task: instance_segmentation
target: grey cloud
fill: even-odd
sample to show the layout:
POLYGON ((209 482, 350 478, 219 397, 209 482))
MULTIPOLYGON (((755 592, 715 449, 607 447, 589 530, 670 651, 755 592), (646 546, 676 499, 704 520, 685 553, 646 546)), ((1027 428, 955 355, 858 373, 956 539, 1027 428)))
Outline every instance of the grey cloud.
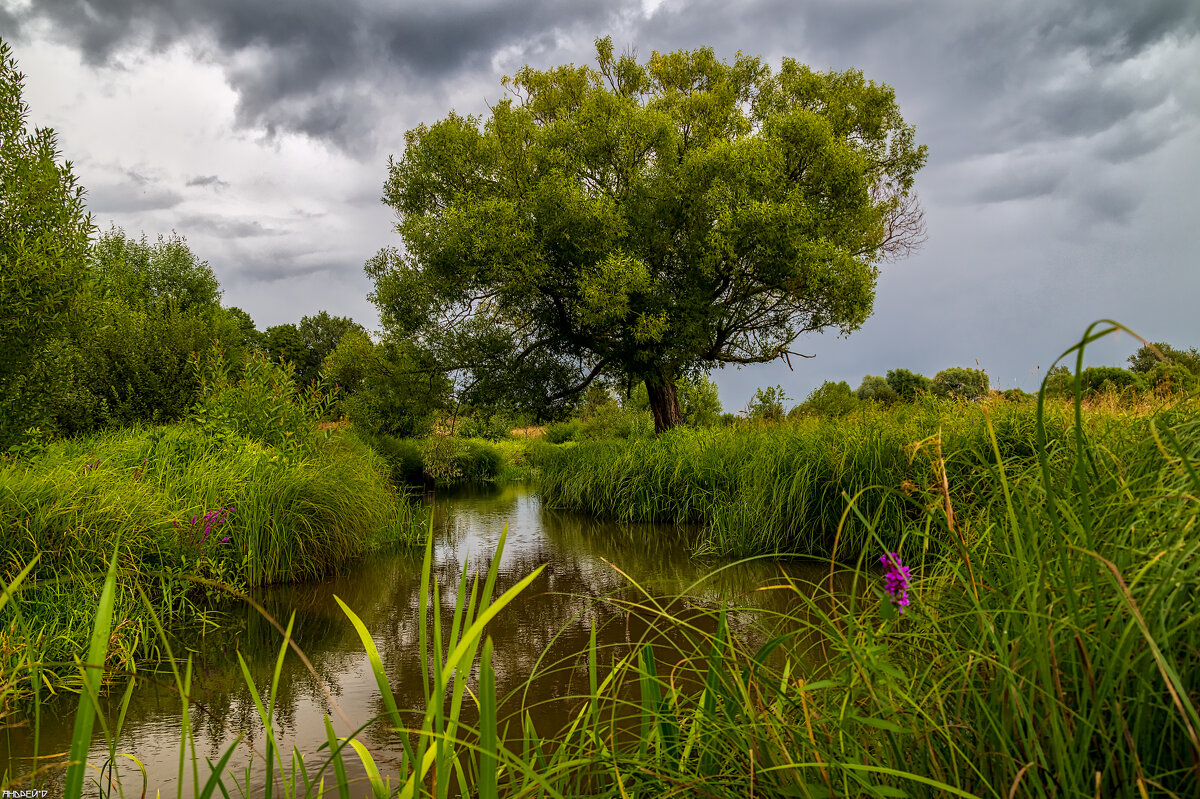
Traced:
POLYGON ((372 112, 411 91, 423 92, 468 69, 484 67, 500 49, 519 46, 546 33, 569 29, 603 30, 618 17, 621 9, 610 4, 573 5, 547 0, 457 0, 453 2, 393 3, 380 0, 314 0, 280 3, 263 0, 217 0, 213 2, 130 0, 44 0, 23 13, 51 20, 59 37, 75 41, 90 64, 108 64, 125 48, 161 50, 181 40, 202 49, 214 45, 208 56, 222 65, 239 96, 238 121, 245 126, 259 126, 271 133, 286 131, 303 133, 352 150, 361 150, 370 142, 372 112))
POLYGON ((976 201, 984 203, 995 203, 1039 198, 1053 194, 1062 185, 1064 174, 1060 169, 1051 171, 1040 169, 1015 171, 1002 175, 999 180, 989 183, 975 193, 976 201))
POLYGON ((1096 147, 1094 152, 1101 159, 1112 164, 1120 164, 1149 154, 1159 149, 1170 140, 1180 133, 1179 126, 1157 126, 1127 124, 1114 129, 1096 147))
POLYGON ((134 183, 124 183, 115 185, 104 185, 92 186, 87 192, 87 202, 89 210, 94 213, 119 213, 149 211, 173 208, 183 201, 183 197, 177 192, 166 188, 151 186, 147 187, 134 183))
POLYGON ((207 176, 196 176, 187 180, 185 185, 190 187, 195 186, 201 187, 208 186, 212 186, 220 188, 228 187, 231 184, 221 179, 216 175, 209 175, 207 176))
POLYGON ((273 256, 257 260, 253 260, 239 264, 238 271, 238 282, 273 283, 296 279, 316 274, 324 274, 337 275, 345 270, 345 266, 333 262, 313 261, 306 263, 284 256, 273 256))
POLYGON ((1085 207, 1091 212, 1089 216, 1092 223, 1124 225, 1129 222, 1133 213, 1140 203, 1140 198, 1136 193, 1125 188, 1101 185, 1089 187, 1081 193, 1079 198, 1085 207))
POLYGON ((198 231, 211 234, 220 238, 245 238, 266 236, 283 235, 286 231, 266 227, 256 220, 236 219, 208 214, 195 214, 181 217, 178 224, 181 229, 191 231, 198 231))

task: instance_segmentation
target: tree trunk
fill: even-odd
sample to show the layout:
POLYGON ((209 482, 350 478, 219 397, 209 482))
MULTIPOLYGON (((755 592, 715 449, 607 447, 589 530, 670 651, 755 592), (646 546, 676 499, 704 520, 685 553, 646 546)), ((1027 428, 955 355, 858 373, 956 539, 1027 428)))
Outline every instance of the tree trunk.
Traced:
POLYGON ((645 380, 650 406, 653 414, 656 435, 682 423, 682 417, 676 389, 674 377, 664 370, 647 376, 645 380))

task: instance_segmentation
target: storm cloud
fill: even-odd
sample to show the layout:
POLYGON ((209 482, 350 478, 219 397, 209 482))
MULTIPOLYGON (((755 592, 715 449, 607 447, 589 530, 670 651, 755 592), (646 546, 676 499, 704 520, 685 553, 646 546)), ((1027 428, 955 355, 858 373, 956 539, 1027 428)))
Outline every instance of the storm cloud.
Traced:
MULTIPOLYGON (((819 356, 789 372, 781 365, 716 373, 726 405, 740 408, 756 386, 780 383, 798 400, 824 379, 856 381, 896 366, 931 372, 978 361, 1002 384, 1031 387, 1039 370, 1096 318, 1117 317, 1154 339, 1200 346, 1200 330, 1187 298, 1200 295, 1200 229, 1191 218, 1200 159, 1200 4, 1191 0, 1014 0, 1005 3, 872 0, 630 0, 589 4, 541 0, 453 0, 421 3, 390 0, 49 0, 0 2, 0 32, 21 59, 23 46, 40 53, 45 70, 76 57, 73 76, 30 97, 34 120, 47 112, 79 167, 93 212, 151 236, 175 227, 219 273, 227 302, 248 309, 264 327, 323 310, 373 323, 362 264, 377 248, 397 244, 391 211, 378 201, 389 154, 401 155, 404 131, 450 113, 482 114, 505 93, 499 79, 521 67, 594 62, 593 39, 611 34, 617 49, 638 54, 708 46, 728 60, 740 50, 775 67, 787 56, 818 69, 854 69, 895 88, 900 109, 929 149, 929 163, 917 180, 930 232, 924 251, 883 269, 873 318, 849 339, 814 335, 796 346, 819 356), (123 114, 143 123, 105 131, 103 121, 123 114)), ((1101 346, 1095 357, 1113 363, 1125 356, 1101 346)))

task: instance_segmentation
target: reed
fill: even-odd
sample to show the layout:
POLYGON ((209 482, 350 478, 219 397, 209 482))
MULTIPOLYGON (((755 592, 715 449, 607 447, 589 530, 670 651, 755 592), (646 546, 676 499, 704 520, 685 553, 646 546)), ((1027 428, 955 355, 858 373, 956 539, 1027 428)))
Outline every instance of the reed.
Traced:
POLYGON ((21 591, 0 615, 9 670, 14 667, 26 638, 16 614, 23 613, 48 674, 69 678, 71 658, 89 638, 101 584, 116 538, 121 537, 110 660, 126 667, 134 656, 155 658, 160 651, 137 589, 146 591, 155 612, 175 625, 204 623, 218 582, 244 588, 267 583, 310 579, 344 567, 375 548, 419 540, 423 527, 420 512, 391 489, 381 459, 349 433, 336 433, 302 450, 286 452, 231 433, 216 437, 185 424, 152 429, 125 431, 58 443, 33 460, 0 466, 0 518, 4 518, 0 575, 7 583, 33 563, 21 591))
MULTIPOLYGON (((836 419, 801 417, 784 423, 713 429, 677 429, 655 439, 598 441, 558 446, 540 442, 530 448, 540 491, 549 506, 627 521, 691 522, 704 525, 697 554, 736 557, 771 554, 835 557, 854 563, 876 529, 887 549, 914 557, 917 540, 923 553, 941 554, 954 549, 953 539, 925 529, 929 506, 951 504, 962 527, 990 525, 997 500, 992 437, 999 457, 1018 466, 1036 463, 1040 451, 1056 464, 1071 456, 1076 444, 1068 435, 1073 405, 1052 401, 1039 411, 1034 403, 1015 404, 998 398, 980 405, 926 397, 914 404, 884 410, 866 402, 858 413, 836 419), (860 513, 849 513, 850 499, 860 513), (1046 439, 1038 444, 1039 428, 1046 439)), ((1125 452, 1147 436, 1150 416, 1142 410, 1119 412, 1111 409, 1085 413, 1082 424, 1113 447, 1125 452)), ((1159 415, 1173 413, 1170 405, 1158 405, 1159 415)))

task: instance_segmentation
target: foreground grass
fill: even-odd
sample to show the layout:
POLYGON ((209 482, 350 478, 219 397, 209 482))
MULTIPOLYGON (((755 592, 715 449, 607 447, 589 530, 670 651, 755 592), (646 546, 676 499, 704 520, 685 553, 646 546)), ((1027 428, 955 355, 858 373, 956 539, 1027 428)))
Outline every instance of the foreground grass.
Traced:
POLYGON ((0 466, 0 516, 3 520, 0 577, 9 584, 28 567, 24 588, 0 614, 0 666, 8 675, 27 648, 32 647, 52 686, 73 670, 67 667, 89 637, 103 574, 109 568, 115 542, 120 539, 109 662, 119 664, 162 655, 149 611, 170 626, 204 623, 218 583, 243 589, 268 583, 310 579, 344 567, 375 548, 418 540, 424 528, 416 510, 391 489, 381 459, 348 432, 317 437, 304 447, 282 450, 225 430, 219 435, 184 424, 145 430, 126 431, 57 443, 33 460, 0 466))

